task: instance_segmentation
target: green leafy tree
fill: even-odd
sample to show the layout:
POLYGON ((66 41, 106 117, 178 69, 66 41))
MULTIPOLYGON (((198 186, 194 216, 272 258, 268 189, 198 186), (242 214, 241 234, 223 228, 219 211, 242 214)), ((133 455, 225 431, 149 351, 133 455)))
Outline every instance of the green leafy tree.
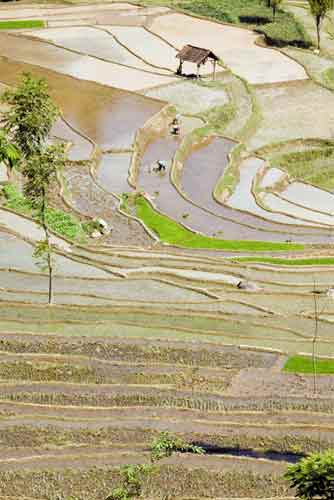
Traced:
POLYGON ((7 90, 1 95, 1 101, 9 105, 9 109, 4 114, 2 120, 6 133, 8 134, 12 141, 21 152, 24 158, 27 158, 43 148, 53 125, 59 116, 59 111, 50 96, 47 82, 45 80, 36 78, 29 74, 23 74, 22 80, 16 88, 7 90))
POLYGON ((34 255, 39 260, 39 264, 48 270, 49 281, 48 292, 48 302, 51 306, 53 298, 53 270, 52 245, 47 220, 47 209, 48 195, 52 184, 56 178, 57 170, 62 169, 65 163, 65 154, 63 145, 57 145, 55 146, 47 146, 27 158, 24 164, 22 172, 25 177, 24 193, 31 203, 34 208, 38 211, 39 221, 43 229, 45 238, 37 244, 34 255))
POLYGON ((21 157, 20 152, 16 146, 8 140, 6 133, 2 130, 0 130, 0 162, 5 163, 11 170, 15 166, 21 157))
MULTIPOLYGON (((34 254, 40 266, 48 269, 49 281, 48 303, 52 304, 53 292, 52 287, 53 279, 52 246, 47 221, 47 205, 50 188, 56 177, 57 169, 63 167, 65 160, 64 146, 60 145, 54 146, 47 146, 47 140, 53 125, 59 116, 59 111, 50 96, 47 82, 43 79, 36 78, 29 74, 23 74, 22 80, 16 88, 5 91, 1 97, 1 101, 9 105, 9 109, 4 114, 2 120, 5 131, 17 150, 21 152, 21 170, 25 179, 24 192, 26 196, 37 211, 39 220, 44 232, 44 239, 37 244, 34 254)), ((1 141, 0 143, 0 156, 1 154, 1 141)))
POLYGON ((275 21, 277 11, 282 3, 283 0, 271 0, 270 5, 273 11, 273 18, 275 21))
POLYGON ((334 5, 334 0, 308 0, 310 8, 311 13, 315 20, 317 33, 317 46, 320 50, 321 35, 320 34, 323 21, 328 12, 333 9, 334 5))
POLYGON ((325 500, 334 500, 334 450, 329 450, 323 453, 315 453, 301 460, 296 464, 289 466, 285 476, 290 483, 291 487, 295 489, 297 497, 306 500, 311 500, 315 498, 325 500))

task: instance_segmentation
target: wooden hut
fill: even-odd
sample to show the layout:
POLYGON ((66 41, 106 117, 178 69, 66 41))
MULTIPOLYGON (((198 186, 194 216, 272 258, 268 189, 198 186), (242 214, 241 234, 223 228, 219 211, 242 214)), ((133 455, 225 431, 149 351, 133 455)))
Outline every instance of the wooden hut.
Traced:
POLYGON ((201 76, 200 75, 200 66, 206 64, 207 61, 211 61, 213 65, 213 79, 215 79, 216 67, 217 61, 220 59, 210 50, 198 47, 191 45, 186 45, 177 53, 176 58, 178 58, 180 62, 176 74, 182 75, 182 67, 184 62, 188 62, 196 64, 197 68, 197 77, 201 76))

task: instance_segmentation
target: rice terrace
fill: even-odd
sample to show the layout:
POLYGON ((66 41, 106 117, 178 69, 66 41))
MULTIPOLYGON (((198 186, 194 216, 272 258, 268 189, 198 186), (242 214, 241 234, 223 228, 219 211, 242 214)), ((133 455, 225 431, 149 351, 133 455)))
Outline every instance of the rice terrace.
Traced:
POLYGON ((334 498, 334 2, 330 0, 21 0, 0 2, 0 500, 184 500, 334 498))

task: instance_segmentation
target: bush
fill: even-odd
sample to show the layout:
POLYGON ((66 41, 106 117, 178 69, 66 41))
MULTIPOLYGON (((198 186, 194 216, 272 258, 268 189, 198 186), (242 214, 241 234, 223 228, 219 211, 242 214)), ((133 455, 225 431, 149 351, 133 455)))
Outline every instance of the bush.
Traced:
POLYGON ((183 439, 179 437, 173 435, 167 432, 162 432, 153 442, 151 446, 151 454, 152 460, 159 460, 165 457, 171 456, 175 452, 185 452, 197 454, 205 454, 204 449, 198 446, 188 443, 183 439))
POLYGON ((296 21, 296 19, 290 14, 284 13, 280 13, 276 21, 255 30, 263 35, 264 33, 267 43, 270 45, 281 47, 288 45, 295 46, 301 48, 308 48, 311 46, 311 42, 302 25, 296 21))
POLYGON ((285 475, 286 479, 290 482, 291 487, 296 489, 297 497, 307 500, 318 498, 326 500, 334 500, 334 450, 329 450, 323 453, 315 453, 295 464, 288 467, 287 473, 285 475))

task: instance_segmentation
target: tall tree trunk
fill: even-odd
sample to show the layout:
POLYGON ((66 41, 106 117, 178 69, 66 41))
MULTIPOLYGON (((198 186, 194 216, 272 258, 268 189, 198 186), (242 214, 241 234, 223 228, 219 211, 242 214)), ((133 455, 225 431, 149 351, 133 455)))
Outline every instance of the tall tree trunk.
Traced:
POLYGON ((320 16, 316 16, 316 21, 317 37, 317 47, 319 51, 320 49, 320 36, 321 22, 321 18, 320 16))
POLYGON ((273 21, 275 21, 276 13, 276 6, 274 3, 273 8, 273 21))
POLYGON ((53 300, 53 271, 51 255, 50 248, 50 235, 46 220, 46 196, 45 189, 43 189, 42 204, 41 211, 42 225, 45 235, 45 239, 47 243, 48 251, 47 257, 48 277, 49 277, 48 284, 48 304, 52 306, 53 300))

